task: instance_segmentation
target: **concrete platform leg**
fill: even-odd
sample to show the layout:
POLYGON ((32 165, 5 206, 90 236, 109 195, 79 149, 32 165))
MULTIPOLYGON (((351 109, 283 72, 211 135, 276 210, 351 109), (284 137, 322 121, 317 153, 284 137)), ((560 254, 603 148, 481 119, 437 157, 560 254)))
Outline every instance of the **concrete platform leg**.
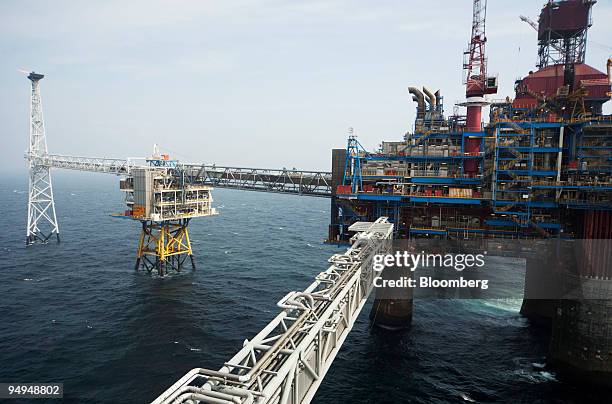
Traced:
MULTIPOLYGON (((550 349, 549 366, 563 378, 568 378, 591 384, 612 387, 612 301, 608 299, 590 299, 588 300, 562 300, 554 315, 550 349)), ((608 281, 607 287, 612 293, 612 281, 608 281)))
MULTIPOLYGON (((413 297, 412 288, 377 288, 375 292, 376 296, 370 314, 370 319, 374 325, 386 329, 396 330, 408 328, 411 324, 413 311, 413 297)), ((382 275, 383 279, 398 279, 403 276, 411 276, 412 274, 408 269, 402 268, 388 268, 384 270, 382 275)))
POLYGON ((551 326, 552 320, 557 304, 557 299, 552 298, 546 299, 540 292, 542 289, 543 285, 553 285, 551 269, 546 263, 546 259, 534 258, 527 259, 525 277, 524 296, 520 312, 524 316, 526 317, 534 324, 547 327, 551 326))
POLYGON ((612 265, 612 243, 607 238, 597 240, 577 240, 575 244, 576 270, 565 273, 563 285, 564 298, 560 300, 553 317, 549 364, 553 370, 557 371, 558 376, 591 384, 612 387, 612 265))

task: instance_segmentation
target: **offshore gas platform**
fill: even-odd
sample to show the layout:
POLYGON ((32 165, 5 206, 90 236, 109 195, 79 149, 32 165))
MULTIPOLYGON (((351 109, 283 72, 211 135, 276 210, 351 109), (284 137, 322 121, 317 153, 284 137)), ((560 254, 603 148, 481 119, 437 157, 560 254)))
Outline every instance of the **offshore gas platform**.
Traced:
POLYGON ((539 69, 515 83, 516 96, 488 102, 483 95, 497 93, 497 78, 487 75, 485 52, 485 1, 475 1, 472 34, 464 65, 466 90, 466 115, 444 116, 444 100, 439 91, 408 87, 417 105, 414 130, 399 141, 384 141, 378 151, 366 151, 354 136, 350 136, 346 150, 335 150, 333 156, 334 197, 329 235, 330 242, 349 237, 347 229, 354 220, 366 220, 383 215, 393 220, 397 237, 543 237, 612 238, 612 180, 612 117, 602 115, 602 104, 610 99, 610 59, 607 75, 584 63, 588 28, 591 24, 591 8, 595 1, 548 2, 541 11, 538 29, 539 69), (481 109, 490 104, 489 124, 482 125, 481 109))
POLYGON ((155 145, 153 155, 143 164, 137 165, 127 160, 74 157, 48 154, 42 109, 40 82, 45 76, 32 71, 28 76, 31 82, 30 141, 26 156, 29 166, 29 188, 26 244, 45 243, 54 235, 59 243, 59 225, 56 214, 51 177, 51 167, 58 167, 89 171, 110 173, 127 176, 120 183, 120 189, 125 192, 125 202, 128 208, 121 214, 114 215, 141 221, 142 227, 136 258, 136 270, 143 268, 150 272, 155 270, 162 276, 170 270, 180 271, 186 259, 190 257, 191 265, 195 270, 195 264, 188 232, 188 224, 192 218, 215 215, 216 211, 212 206, 211 186, 204 184, 205 178, 185 175, 185 168, 177 168, 177 161, 169 159, 169 155, 161 155, 155 145))
MULTIPOLYGON (((415 128, 398 141, 383 141, 378 151, 367 151, 351 133, 346 148, 332 150, 332 202, 328 241, 338 242, 350 237, 351 223, 386 216, 394 223, 395 238, 462 240, 476 239, 489 240, 503 239, 574 240, 569 249, 576 250, 572 260, 564 260, 558 247, 527 258, 525 296, 521 312, 534 321, 552 325, 550 363, 592 381, 598 380, 609 384, 612 371, 612 247, 609 242, 612 237, 612 116, 602 114, 602 105, 610 99, 612 58, 607 60, 607 74, 586 64, 587 32, 592 23, 591 14, 594 0, 548 1, 541 10, 538 24, 521 15, 537 31, 538 51, 537 69, 515 83, 515 96, 489 100, 484 95, 497 93, 497 77, 488 75, 485 54, 486 1, 474 0, 472 34, 463 65, 467 99, 458 105, 466 107, 468 113, 444 116, 444 99, 440 91, 414 87, 407 88, 416 104, 415 128), (532 290, 555 287, 554 276, 562 277, 561 285, 580 293, 564 299, 528 298, 532 290), (482 124, 482 108, 490 105, 489 123, 482 124), (573 268, 563 268, 567 261, 573 261, 573 268)), ((389 300, 374 304, 394 323, 399 320, 410 321, 411 304, 389 300)))
POLYGON ((140 221, 142 228, 137 250, 135 267, 137 271, 141 265, 150 272, 155 269, 162 276, 170 270, 180 271, 188 257, 194 270, 195 264, 187 225, 192 218, 209 216, 217 214, 216 209, 212 207, 212 187, 203 183, 202 179, 185 176, 183 170, 176 172, 177 160, 170 160, 169 155, 160 153, 155 144, 152 156, 146 160, 149 166, 133 167, 126 178, 120 181, 120 188, 125 194, 125 202, 128 208, 122 215, 115 215, 140 221))
MULTIPOLYGON (((346 253, 332 256, 330 269, 318 275, 315 282, 303 292, 291 292, 278 302, 282 312, 218 371, 196 368, 175 383, 154 402, 309 403, 371 292, 371 260, 374 253, 390 251, 390 239, 501 240, 566 240, 576 247, 571 270, 563 266, 565 250, 556 248, 527 256, 525 295, 521 312, 530 319, 548 324, 552 331, 549 362, 565 372, 592 382, 610 384, 612 380, 612 132, 612 116, 602 114, 602 105, 610 99, 612 59, 607 60, 607 75, 584 62, 594 0, 548 1, 541 10, 538 23, 520 17, 537 30, 538 70, 515 82, 515 97, 490 100, 485 96, 498 93, 498 78, 487 73, 485 46, 486 0, 473 0, 473 19, 470 40, 463 65, 467 99, 458 105, 466 108, 466 114, 444 115, 444 99, 440 91, 414 87, 407 89, 416 103, 414 130, 397 141, 383 141, 378 151, 367 151, 351 133, 346 148, 332 150, 332 172, 260 169, 183 163, 155 151, 145 161, 67 156, 47 153, 39 83, 43 76, 33 72, 27 77, 32 81, 30 146, 26 156, 31 167, 26 243, 47 242, 54 234, 60 240, 49 170, 56 168, 106 173, 126 177, 119 183, 126 196, 127 209, 119 216, 142 222, 136 267, 163 274, 180 269, 187 258, 194 264, 187 228, 191 218, 213 215, 211 186, 332 198, 328 242, 349 242, 353 245, 346 253), (544 287, 558 274, 580 292, 567 298, 530 299, 528 291, 544 287), (489 123, 482 124, 482 108, 489 105, 489 123), (557 267, 552 274, 541 270, 547 262, 557 267)), ((410 323, 413 300, 375 299, 376 323, 410 323)))

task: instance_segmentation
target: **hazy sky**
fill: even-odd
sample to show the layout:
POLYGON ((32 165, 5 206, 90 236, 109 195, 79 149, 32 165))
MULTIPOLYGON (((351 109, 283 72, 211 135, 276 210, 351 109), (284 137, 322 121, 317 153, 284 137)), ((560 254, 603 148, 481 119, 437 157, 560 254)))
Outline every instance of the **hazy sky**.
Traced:
MULTIPOLYGON (((462 96, 462 53, 470 37, 471 1, 358 1, 330 0, 290 1, 265 0, 181 1, 4 1, 0 2, 0 132, 3 154, 0 167, 4 172, 25 170, 23 155, 28 140, 29 82, 17 69, 33 69, 46 75, 41 84, 49 152, 76 155, 118 157, 144 156, 150 153, 154 142, 181 160, 233 165, 329 170, 331 147, 345 147, 348 126, 353 126, 363 145, 373 150, 382 140, 397 140, 413 125, 415 106, 406 90, 410 84, 442 90, 447 114, 462 96)), ((533 69, 536 59, 536 32, 518 18, 521 13, 535 19, 544 0, 489 0, 487 25, 489 73, 499 73, 500 89, 497 99, 512 94, 513 80, 533 69)), ((604 72, 606 59, 612 54, 612 0, 599 0, 594 9, 587 62, 604 72)), ((604 110, 611 112, 610 101, 604 110)))

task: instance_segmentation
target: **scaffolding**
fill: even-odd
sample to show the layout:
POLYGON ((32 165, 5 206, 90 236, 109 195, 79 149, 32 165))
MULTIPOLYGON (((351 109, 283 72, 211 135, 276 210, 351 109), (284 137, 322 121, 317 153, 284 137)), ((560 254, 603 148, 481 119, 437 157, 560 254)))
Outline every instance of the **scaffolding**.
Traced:
POLYGON ((396 237, 453 237, 466 233, 479 236, 525 238, 574 237, 573 209, 612 210, 612 139, 612 116, 602 116, 579 120, 507 119, 512 103, 507 100, 495 104, 491 115, 497 118, 481 132, 447 130, 435 132, 408 134, 403 141, 383 142, 377 152, 367 152, 353 137, 349 138, 343 182, 336 191, 339 219, 344 234, 353 221, 368 220, 379 215, 387 216, 395 225, 396 237), (453 213, 438 214, 439 207, 444 211, 452 209, 453 213), (446 215, 463 220, 448 220, 446 215))
POLYGON ((193 269, 195 269, 195 261, 193 255, 187 227, 190 219, 179 219, 174 221, 170 220, 160 222, 142 221, 142 229, 138 247, 135 269, 138 270, 141 266, 149 272, 157 270, 159 275, 163 276, 172 270, 180 272, 187 258, 189 258, 193 269))

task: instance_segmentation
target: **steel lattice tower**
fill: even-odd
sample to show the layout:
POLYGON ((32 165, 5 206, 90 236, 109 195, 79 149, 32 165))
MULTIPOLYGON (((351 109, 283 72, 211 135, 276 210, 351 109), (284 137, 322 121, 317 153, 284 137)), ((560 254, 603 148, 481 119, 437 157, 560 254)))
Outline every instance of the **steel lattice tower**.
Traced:
POLYGON ((587 40, 587 31, 592 24, 591 15, 591 9, 597 0, 572 0, 556 1, 551 0, 543 7, 539 18, 538 33, 538 65, 540 69, 553 65, 564 65, 564 85, 568 86, 570 91, 574 90, 575 72, 575 64, 584 64, 587 40))
POLYGON ((591 9, 597 0, 574 0, 550 1, 543 7, 539 18, 538 33, 538 67, 543 68, 547 66, 561 64, 568 65, 585 62, 585 58, 587 39, 587 31, 592 26, 591 15, 591 9))
POLYGON ((29 184, 28 215, 26 237, 26 244, 32 244, 37 241, 45 243, 55 234, 59 243, 59 229, 56 215, 50 169, 49 165, 45 165, 43 159, 48 155, 44 126, 40 88, 40 81, 44 75, 31 72, 28 76, 32 83, 30 121, 30 141, 27 155, 29 167, 29 184))

